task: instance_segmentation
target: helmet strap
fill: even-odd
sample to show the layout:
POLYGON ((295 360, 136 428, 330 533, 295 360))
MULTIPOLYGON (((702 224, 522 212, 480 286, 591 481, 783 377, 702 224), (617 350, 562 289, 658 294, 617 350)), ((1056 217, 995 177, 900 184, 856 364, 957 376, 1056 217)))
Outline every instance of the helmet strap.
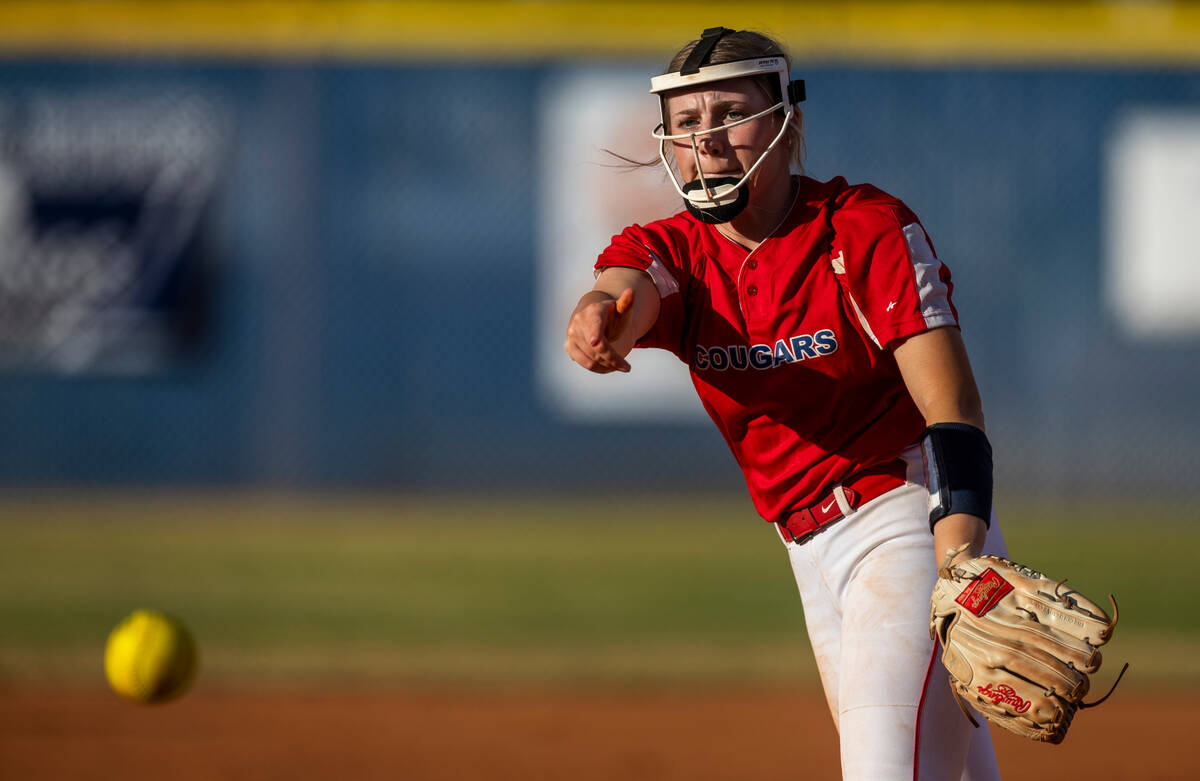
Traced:
POLYGON ((685 60, 679 72, 683 75, 691 75, 699 72, 700 67, 706 63, 719 40, 727 34, 735 32, 730 29, 722 27, 706 28, 702 33, 701 38, 685 60))

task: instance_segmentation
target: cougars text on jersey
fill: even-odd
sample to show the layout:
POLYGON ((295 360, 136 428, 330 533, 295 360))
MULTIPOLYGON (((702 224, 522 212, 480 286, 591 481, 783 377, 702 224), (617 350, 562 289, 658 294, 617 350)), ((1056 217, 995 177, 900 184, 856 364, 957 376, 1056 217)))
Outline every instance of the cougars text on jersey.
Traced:
POLYGON ((838 350, 836 335, 829 329, 822 329, 813 334, 802 334, 786 339, 779 339, 773 344, 737 345, 706 347, 698 344, 695 349, 694 365, 697 370, 767 370, 778 366, 832 354, 838 350))

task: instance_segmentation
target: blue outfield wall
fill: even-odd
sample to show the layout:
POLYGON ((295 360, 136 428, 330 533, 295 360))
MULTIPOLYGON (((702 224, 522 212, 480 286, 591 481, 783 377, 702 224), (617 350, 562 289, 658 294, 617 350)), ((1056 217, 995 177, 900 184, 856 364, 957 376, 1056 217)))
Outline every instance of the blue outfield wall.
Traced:
MULTIPOLYGON (((134 374, 11 367, 1 377, 0 480, 11 486, 85 483, 485 489, 585 486, 738 488, 741 476, 709 425, 592 425, 562 421, 542 405, 534 376, 540 89, 558 71, 555 65, 445 67, 396 65, 25 62, 0 62, 0 105, 79 93, 197 94, 232 118, 221 170, 193 247, 207 281, 198 342, 160 370, 134 374)), ((872 182, 904 198, 918 213, 955 278, 957 302, 996 444, 1000 486, 1011 491, 1065 492, 1083 489, 1122 493, 1194 491, 1200 459, 1200 337, 1146 343, 1125 335, 1103 301, 1105 148, 1122 116, 1141 107, 1200 109, 1200 72, 1194 69, 854 68, 801 63, 795 71, 808 80, 807 142, 811 175, 872 182)))

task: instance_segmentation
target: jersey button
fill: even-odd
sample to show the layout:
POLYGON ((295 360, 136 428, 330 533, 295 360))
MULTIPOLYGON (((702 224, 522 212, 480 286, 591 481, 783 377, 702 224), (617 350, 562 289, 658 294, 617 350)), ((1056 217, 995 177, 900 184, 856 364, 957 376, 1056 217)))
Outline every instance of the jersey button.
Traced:
POLYGON ((752 270, 758 267, 758 263, 756 259, 750 259, 746 264, 748 269, 752 270))
POLYGON ((758 294, 758 289, 756 285, 749 285, 746 291, 747 295, 754 296, 758 294))

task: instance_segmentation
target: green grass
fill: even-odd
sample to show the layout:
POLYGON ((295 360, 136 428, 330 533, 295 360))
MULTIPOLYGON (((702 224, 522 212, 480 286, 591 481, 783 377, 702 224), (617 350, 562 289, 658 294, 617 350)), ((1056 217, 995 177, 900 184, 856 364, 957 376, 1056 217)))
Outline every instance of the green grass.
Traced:
MULTIPOLYGON (((130 609, 146 605, 178 614, 194 629, 211 675, 281 681, 311 678, 569 683, 815 680, 798 597, 782 546, 741 497, 595 501, 434 500, 161 496, 0 501, 0 676, 93 675, 108 630, 130 609)), ((1182 515, 1132 527, 1113 507, 1066 511, 1062 507, 1012 511, 1004 526, 1014 557, 1055 575, 1069 573, 1073 586, 1101 601, 1109 589, 1121 600, 1121 627, 1106 657, 1135 660, 1134 678, 1152 683, 1181 664, 1187 680, 1200 682, 1200 606, 1191 598, 1200 579, 1191 560, 1200 532, 1182 515)))

